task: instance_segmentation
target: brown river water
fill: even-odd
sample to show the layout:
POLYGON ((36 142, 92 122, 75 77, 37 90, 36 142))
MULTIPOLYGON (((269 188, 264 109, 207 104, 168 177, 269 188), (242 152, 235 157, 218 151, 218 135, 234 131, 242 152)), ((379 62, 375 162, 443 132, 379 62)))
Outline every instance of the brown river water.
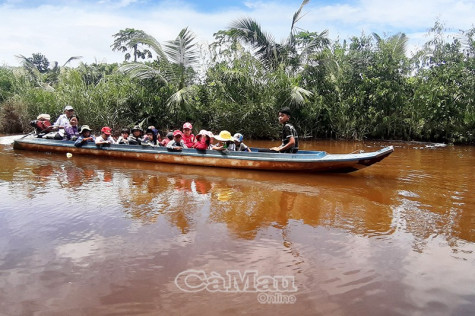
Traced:
MULTIPOLYGON (((12 150, 12 144, 0 145, 0 315, 344 315, 475 315, 475 147, 435 147, 417 143, 304 141, 303 149, 347 154, 356 150, 374 151, 391 144, 395 146, 395 152, 380 163, 350 174, 301 174, 216 169, 125 161, 12 150)), ((250 145, 265 147, 276 143, 249 141, 250 145)))

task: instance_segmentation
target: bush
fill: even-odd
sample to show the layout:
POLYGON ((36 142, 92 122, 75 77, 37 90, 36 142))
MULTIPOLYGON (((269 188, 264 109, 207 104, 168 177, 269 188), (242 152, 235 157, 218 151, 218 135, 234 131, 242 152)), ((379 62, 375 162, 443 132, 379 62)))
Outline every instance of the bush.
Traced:
POLYGON ((0 111, 0 132, 10 134, 26 132, 28 129, 30 120, 28 112, 28 106, 18 98, 10 98, 2 104, 0 111))

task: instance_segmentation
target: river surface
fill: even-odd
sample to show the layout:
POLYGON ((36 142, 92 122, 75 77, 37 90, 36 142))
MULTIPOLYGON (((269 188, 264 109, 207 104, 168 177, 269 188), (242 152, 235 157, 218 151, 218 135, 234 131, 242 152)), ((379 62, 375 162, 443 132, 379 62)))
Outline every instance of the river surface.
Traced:
MULTIPOLYGON (((316 141, 302 143, 302 149, 346 153, 357 150, 374 151, 391 144, 395 146, 395 152, 380 163, 350 174, 299 174, 205 168, 126 161, 12 150, 12 144, 0 145, 0 315, 359 315, 475 315, 475 147, 435 147, 417 143, 349 142, 316 141)), ((256 146, 270 146, 276 143, 254 141, 248 144, 256 146)))

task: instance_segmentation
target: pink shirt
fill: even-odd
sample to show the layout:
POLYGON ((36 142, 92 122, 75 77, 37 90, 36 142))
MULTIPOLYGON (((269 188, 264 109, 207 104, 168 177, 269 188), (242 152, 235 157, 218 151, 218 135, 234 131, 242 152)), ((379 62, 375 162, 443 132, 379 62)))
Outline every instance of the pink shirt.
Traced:
POLYGON ((189 134, 191 135, 187 136, 184 134, 183 133, 182 139, 185 144, 188 148, 192 148, 193 145, 195 141, 195 137, 194 134, 189 134))

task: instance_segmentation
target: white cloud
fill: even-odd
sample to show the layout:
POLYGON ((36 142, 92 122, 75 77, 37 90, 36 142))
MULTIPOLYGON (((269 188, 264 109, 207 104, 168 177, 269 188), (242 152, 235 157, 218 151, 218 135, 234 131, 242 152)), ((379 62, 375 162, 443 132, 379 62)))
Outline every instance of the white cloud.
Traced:
MULTIPOLYGON (((235 8, 214 13, 204 13, 196 11, 184 3, 169 2, 144 10, 138 11, 137 6, 128 7, 138 0, 109 1, 105 0, 100 3, 77 6, 79 2, 74 5, 44 5, 34 9, 17 7, 12 0, 0 7, 0 64, 18 65, 18 61, 14 56, 20 54, 27 56, 37 52, 45 54, 50 61, 65 62, 69 57, 81 55, 84 62, 121 62, 124 54, 111 51, 110 46, 113 41, 113 34, 128 27, 144 30, 161 41, 173 39, 181 29, 188 26, 202 41, 212 42, 212 35, 219 30, 224 29, 234 20, 245 17, 250 17, 257 20, 265 31, 271 33, 278 40, 284 39, 289 33, 292 16, 299 6, 274 2, 260 1, 246 1, 247 11, 241 11, 235 8)), ((473 28, 475 12, 475 5, 473 1, 463 0, 401 0, 396 3, 382 0, 362 0, 349 2, 345 4, 336 2, 331 5, 324 5, 319 2, 312 1, 303 10, 304 16, 299 23, 300 27, 307 30, 320 32, 328 28, 331 37, 343 39, 353 36, 359 36, 363 31, 367 34, 375 32, 381 35, 405 32, 414 44, 434 23, 438 19, 454 30, 473 28)))

